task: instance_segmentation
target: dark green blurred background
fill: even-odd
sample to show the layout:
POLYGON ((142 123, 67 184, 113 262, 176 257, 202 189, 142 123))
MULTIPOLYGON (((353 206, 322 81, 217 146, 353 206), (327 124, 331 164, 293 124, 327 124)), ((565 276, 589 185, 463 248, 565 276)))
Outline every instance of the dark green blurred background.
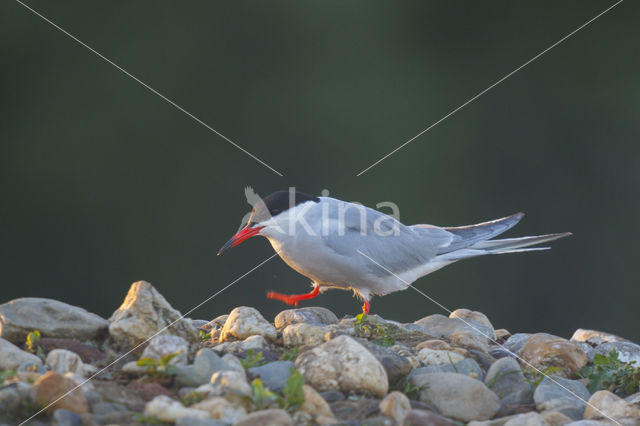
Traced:
MULTIPOLYGON (((107 316, 119 306, 131 282, 145 278, 184 313, 274 253, 265 239, 253 239, 217 258, 216 251, 236 230, 248 209, 242 187, 250 184, 262 195, 292 186, 317 195, 325 187, 335 197, 371 205, 388 199, 400 205, 402 222, 460 226, 523 211, 528 217, 507 236, 573 231, 573 237, 555 242, 553 251, 467 260, 419 280, 415 285, 449 308, 465 307, 485 312, 496 326, 515 331, 547 331, 568 337, 578 327, 602 329, 639 341, 640 281, 637 274, 640 201, 640 66, 639 3, 627 1, 363 175, 357 173, 612 4, 608 1, 530 2, 232 2, 28 1, 29 5, 284 174, 279 177, 13 1, 0 3, 0 170, 1 184, 0 303, 21 296, 52 297, 107 316)), ((309 282, 275 258, 193 313, 192 318, 212 318, 240 304, 258 307, 269 320, 286 305, 265 299, 266 291, 307 292, 309 282)), ((399 321, 411 321, 442 310, 410 290, 373 300, 373 312, 399 321)), ((347 292, 333 291, 315 300, 340 315, 358 313, 361 305, 347 292)))

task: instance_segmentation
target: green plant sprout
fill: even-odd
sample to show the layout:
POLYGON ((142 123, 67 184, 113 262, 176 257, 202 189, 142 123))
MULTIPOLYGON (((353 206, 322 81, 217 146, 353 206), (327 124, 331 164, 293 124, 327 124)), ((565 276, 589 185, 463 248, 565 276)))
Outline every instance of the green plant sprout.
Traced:
POLYGON ((368 315, 364 313, 360 313, 355 317, 355 321, 353 326, 357 336, 365 338, 372 341, 374 343, 384 347, 394 346, 396 340, 390 335, 388 327, 379 323, 374 324, 368 320, 368 315))
POLYGON ((589 391, 593 393, 598 390, 608 390, 615 393, 629 395, 640 391, 640 368, 635 366, 635 360, 628 363, 622 363, 619 359, 619 353, 613 348, 607 356, 599 354, 595 354, 593 362, 593 366, 586 366, 582 368, 581 375, 589 380, 587 387, 589 391))
POLYGON ((279 359, 281 360, 288 361, 295 361, 298 356, 300 352, 299 346, 295 346, 283 352, 279 359))
POLYGON ((245 370, 254 367, 264 364, 265 362, 263 358, 263 353, 260 351, 256 353, 254 349, 248 349, 245 359, 241 359, 240 361, 245 370))
POLYGON ((170 364, 172 360, 183 351, 178 351, 173 353, 161 356, 159 359, 150 357, 141 358, 136 363, 137 366, 145 367, 146 371, 146 376, 155 379, 166 376, 178 374, 178 372, 176 367, 170 364))

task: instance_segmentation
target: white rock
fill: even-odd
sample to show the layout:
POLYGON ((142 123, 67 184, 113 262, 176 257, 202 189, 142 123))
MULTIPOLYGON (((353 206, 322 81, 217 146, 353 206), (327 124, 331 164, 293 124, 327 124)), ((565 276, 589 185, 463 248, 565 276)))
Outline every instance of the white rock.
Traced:
POLYGON ((308 385, 303 385, 304 403, 300 406, 300 410, 310 414, 315 417, 318 418, 335 419, 334 415, 328 403, 315 389, 308 385))
POLYGON ((91 391, 95 390, 95 386, 93 384, 91 380, 89 380, 83 376, 72 372, 65 372, 63 376, 74 381, 76 385, 80 385, 81 389, 85 392, 91 391))
POLYGON ((411 409, 410 401, 406 395, 398 391, 393 391, 382 399, 379 404, 380 414, 393 418, 398 424, 401 424, 405 416, 411 409))
POLYGON ((211 376, 211 383, 214 387, 218 387, 224 390, 230 390, 247 395, 251 395, 251 388, 247 382, 245 376, 238 372, 230 370, 225 370, 223 371, 218 371, 211 376))
POLYGON ((249 307, 241 306, 232 310, 222 330, 220 337, 221 342, 229 340, 242 340, 254 335, 258 335, 273 340, 276 338, 277 334, 275 327, 265 320, 257 309, 249 307))
POLYGON ((458 353, 446 350, 435 350, 426 348, 422 348, 418 353, 416 357, 425 367, 430 365, 435 366, 446 364, 454 364, 457 362, 461 361, 465 358, 458 353))
POLYGON ((122 367, 121 371, 128 374, 135 375, 141 375, 145 374, 147 370, 145 367, 137 365, 137 361, 132 361, 125 363, 122 367))
POLYGON ((319 345, 325 342, 325 337, 328 331, 326 327, 304 323, 296 323, 286 326, 283 331, 283 339, 284 345, 289 347, 296 346, 314 346, 319 345))
POLYGON ((246 416, 247 412, 244 407, 235 404, 222 397, 212 397, 199 402, 189 408, 200 410, 208 413, 211 418, 223 420, 227 423, 234 423, 240 420, 246 416))
POLYGON ((7 340, 0 338, 0 370, 15 370, 22 364, 27 363, 42 364, 42 360, 38 357, 28 352, 22 350, 7 340))
POLYGON ((114 312, 109 320, 109 333, 116 343, 122 348, 131 348, 142 344, 157 333, 181 336, 190 343, 199 343, 200 339, 198 333, 189 320, 182 318, 180 312, 174 309, 166 300, 149 282, 139 281, 132 284, 121 306, 114 312))
POLYGON ((455 373, 430 373, 412 376, 410 380, 414 386, 420 387, 419 400, 432 406, 442 415, 467 422, 473 420, 487 420, 493 417, 498 411, 500 407, 500 398, 480 381, 464 375, 455 373))
POLYGON ((241 374, 245 379, 246 381, 246 372, 240 360, 234 355, 230 353, 226 353, 222 358, 222 362, 223 360, 232 370, 237 372, 241 374))
POLYGON ((387 394, 388 388, 388 379, 386 371, 380 362, 363 346, 350 337, 346 336, 339 336, 298 356, 295 364, 297 370, 302 373, 309 384, 316 389, 322 391, 334 390, 351 391, 362 393, 369 393, 381 397, 387 394))
POLYGON ((154 417, 164 422, 168 422, 172 423, 184 417, 191 417, 199 419, 205 419, 209 418, 209 413, 206 411, 185 407, 179 402, 165 395, 161 395, 156 397, 147 403, 144 410, 145 416, 154 417))
POLYGON ((0 336, 15 343, 20 343, 24 342, 28 333, 35 330, 39 330, 43 337, 54 337, 73 338, 79 340, 91 340, 99 337, 106 333, 108 322, 104 319, 79 307, 73 306, 56 300, 43 298, 29 298, 16 299, 0 305, 0 336))
POLYGON ((608 391, 603 390, 594 393, 588 401, 588 403, 584 413, 584 419, 606 419, 607 416, 614 418, 636 417, 640 417, 640 407, 630 403, 622 399, 616 395, 608 391))
POLYGON ((267 348, 267 343, 263 336, 258 335, 254 335, 249 337, 242 341, 237 341, 225 342, 218 345, 212 348, 213 350, 217 352, 240 353, 252 349, 256 351, 267 348))
POLYGON ((168 355, 177 354, 170 362, 171 365, 182 366, 187 365, 189 348, 188 342, 183 338, 179 336, 169 335, 157 335, 149 341, 140 358, 149 358, 160 359, 168 355))
POLYGON ((63 374, 67 372, 71 372, 82 376, 85 372, 81 358, 76 353, 63 349, 54 349, 48 353, 45 363, 50 369, 59 373, 63 374))

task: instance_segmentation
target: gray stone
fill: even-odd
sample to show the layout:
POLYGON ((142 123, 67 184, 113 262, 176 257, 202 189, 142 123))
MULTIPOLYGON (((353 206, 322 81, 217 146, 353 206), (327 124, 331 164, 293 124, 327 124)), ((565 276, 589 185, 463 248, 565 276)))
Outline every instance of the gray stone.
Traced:
POLYGON ((124 405, 120 404, 101 401, 95 404, 91 404, 91 412, 96 415, 101 415, 108 414, 116 412, 121 413, 125 413, 130 411, 124 405))
POLYGON ((83 422, 81 417, 76 413, 72 411, 63 409, 58 409, 54 411, 52 418, 52 426, 82 426, 83 422))
POLYGON ((20 409, 21 405, 21 397, 20 393, 18 389, 18 385, 14 383, 0 388, 0 413, 11 414, 15 413, 20 409))
POLYGON ((153 337, 145 348, 141 356, 141 358, 149 357, 150 358, 160 359, 165 356, 173 354, 177 354, 170 362, 171 365, 178 366, 186 366, 188 357, 189 345, 185 339, 179 336, 161 334, 153 337))
POLYGON ((189 320, 183 318, 179 311, 175 310, 166 300, 149 282, 139 281, 132 284, 122 304, 112 315, 109 320, 109 333, 117 345, 122 349, 132 348, 142 344, 150 337, 158 333, 174 335, 182 337, 188 342, 195 344, 200 342, 199 334, 196 328, 194 328, 189 320))
POLYGON ((438 338, 446 338, 455 333, 462 331, 469 331, 478 334, 487 338, 495 339, 495 332, 491 324, 482 313, 465 310, 455 310, 449 318, 439 314, 430 315, 414 322, 414 324, 421 326, 427 333, 438 338))
POLYGON ((394 384, 408 375, 412 369, 412 364, 408 359, 398 354, 390 348, 384 347, 368 341, 359 339, 358 342, 364 346, 382 365, 387 373, 388 379, 390 384, 394 384))
POLYGON ((38 329, 44 337, 58 337, 73 338, 79 340, 92 340, 102 337, 107 331, 108 321, 79 307, 74 306, 55 300, 43 298, 20 298, 0 305, 0 337, 15 343, 20 343, 24 342, 28 333, 38 329))
POLYGON ((233 426, 254 426, 258 425, 281 426, 293 426, 293 421, 290 415, 285 410, 279 409, 268 409, 266 410, 261 410, 251 413, 242 419, 236 422, 233 426))
POLYGON ((419 409, 411 409, 407 414, 401 424, 404 426, 452 426, 456 425, 456 423, 445 417, 439 415, 431 411, 419 409))
MULTIPOLYGON (((501 350, 506 350, 514 354, 518 355, 520 351, 525 344, 533 334, 529 333, 516 333, 511 336, 506 340, 502 346, 501 350)), ((508 356, 513 356, 512 354, 508 356)))
POLYGON ((294 368, 294 363, 290 361, 276 361, 261 366, 249 368, 248 371, 250 377, 255 378, 260 378, 264 385, 273 391, 280 391, 284 388, 287 381, 291 374, 290 370, 294 368))
POLYGON ((482 381, 483 377, 483 371, 475 360, 468 358, 462 360, 453 364, 429 365, 429 366, 417 368, 411 371, 410 377, 423 374, 442 373, 456 373, 471 377, 482 381))
POLYGON ((320 395, 329 403, 330 403, 343 400, 347 397, 341 392, 333 390, 328 390, 330 391, 320 392, 320 395))
POLYGON ((549 376, 542 380, 534 392, 534 401, 539 411, 558 411, 574 420, 579 420, 583 418, 583 414, 586 406, 585 402, 590 398, 590 393, 583 384, 576 380, 570 380, 556 376, 549 376))
POLYGON ((44 374, 49 370, 47 366, 42 364, 40 358, 38 358, 39 362, 28 361, 21 364, 20 365, 17 370, 19 372, 35 372, 40 374, 44 374))
POLYGON ((410 383, 419 388, 419 400, 433 406, 441 415, 467 422, 473 420, 486 420, 492 418, 500 408, 500 401, 497 395, 493 392, 480 381, 461 374, 451 373, 430 373, 426 374, 411 375, 409 379, 410 383))
POLYGON ((221 332, 220 338, 220 342, 231 340, 242 340, 256 335, 273 340, 276 338, 277 334, 275 327, 265 320, 258 310, 251 307, 241 306, 233 309, 230 314, 221 332))
POLYGON ((297 357, 295 365, 297 370, 303 374, 307 382, 318 391, 337 390, 371 394, 382 397, 387 393, 389 384, 386 371, 380 362, 363 346, 351 337, 345 336, 339 336, 321 345, 302 353, 297 357))
POLYGON ((223 370, 232 370, 213 350, 206 348, 201 348, 196 354, 193 365, 177 367, 177 373, 175 377, 176 382, 183 386, 198 386, 209 382, 213 373, 223 370))
POLYGON ((30 363, 38 365, 38 364, 42 364, 42 360, 38 357, 28 352, 22 350, 7 340, 0 338, 0 370, 13 370, 18 368, 21 364, 30 363))
POLYGON ((260 335, 252 335, 241 341, 228 341, 215 346, 212 349, 217 352, 223 352, 236 354, 240 355, 241 353, 246 352, 250 350, 254 350, 256 352, 266 349, 268 345, 264 337, 260 335))
POLYGON ((230 424, 222 420, 212 419, 202 419, 191 417, 183 417, 176 422, 174 426, 227 426, 230 424))
POLYGON ((635 360, 636 365, 640 365, 640 345, 629 342, 607 342, 595 347, 594 351, 602 355, 608 355, 614 348, 618 353, 618 359, 622 362, 627 363, 635 360))
POLYGON ((533 403, 533 389, 531 384, 526 382, 525 377, 517 361, 512 358, 502 358, 494 363, 489 370, 485 379, 485 383, 501 400, 501 409, 499 414, 503 416, 509 414, 515 413, 514 406, 533 403))
POLYGON ((280 329, 292 324, 303 323, 317 325, 321 325, 338 324, 338 319, 334 313, 327 309, 322 307, 307 307, 303 308, 289 309, 281 312, 275 317, 274 322, 276 328, 280 329))

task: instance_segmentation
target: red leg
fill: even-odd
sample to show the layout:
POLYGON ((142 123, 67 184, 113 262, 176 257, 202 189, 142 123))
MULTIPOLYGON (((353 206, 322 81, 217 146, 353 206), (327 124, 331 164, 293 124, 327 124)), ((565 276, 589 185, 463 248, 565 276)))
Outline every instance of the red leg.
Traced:
POLYGON ((319 286, 315 286, 313 290, 309 293, 296 295, 288 295, 275 292, 271 291, 267 293, 267 298, 272 299, 278 300, 290 305, 298 306, 299 301, 314 298, 319 295, 319 286))
POLYGON ((362 312, 366 315, 368 315, 370 311, 370 302, 366 300, 365 300, 363 305, 362 308, 362 312))

